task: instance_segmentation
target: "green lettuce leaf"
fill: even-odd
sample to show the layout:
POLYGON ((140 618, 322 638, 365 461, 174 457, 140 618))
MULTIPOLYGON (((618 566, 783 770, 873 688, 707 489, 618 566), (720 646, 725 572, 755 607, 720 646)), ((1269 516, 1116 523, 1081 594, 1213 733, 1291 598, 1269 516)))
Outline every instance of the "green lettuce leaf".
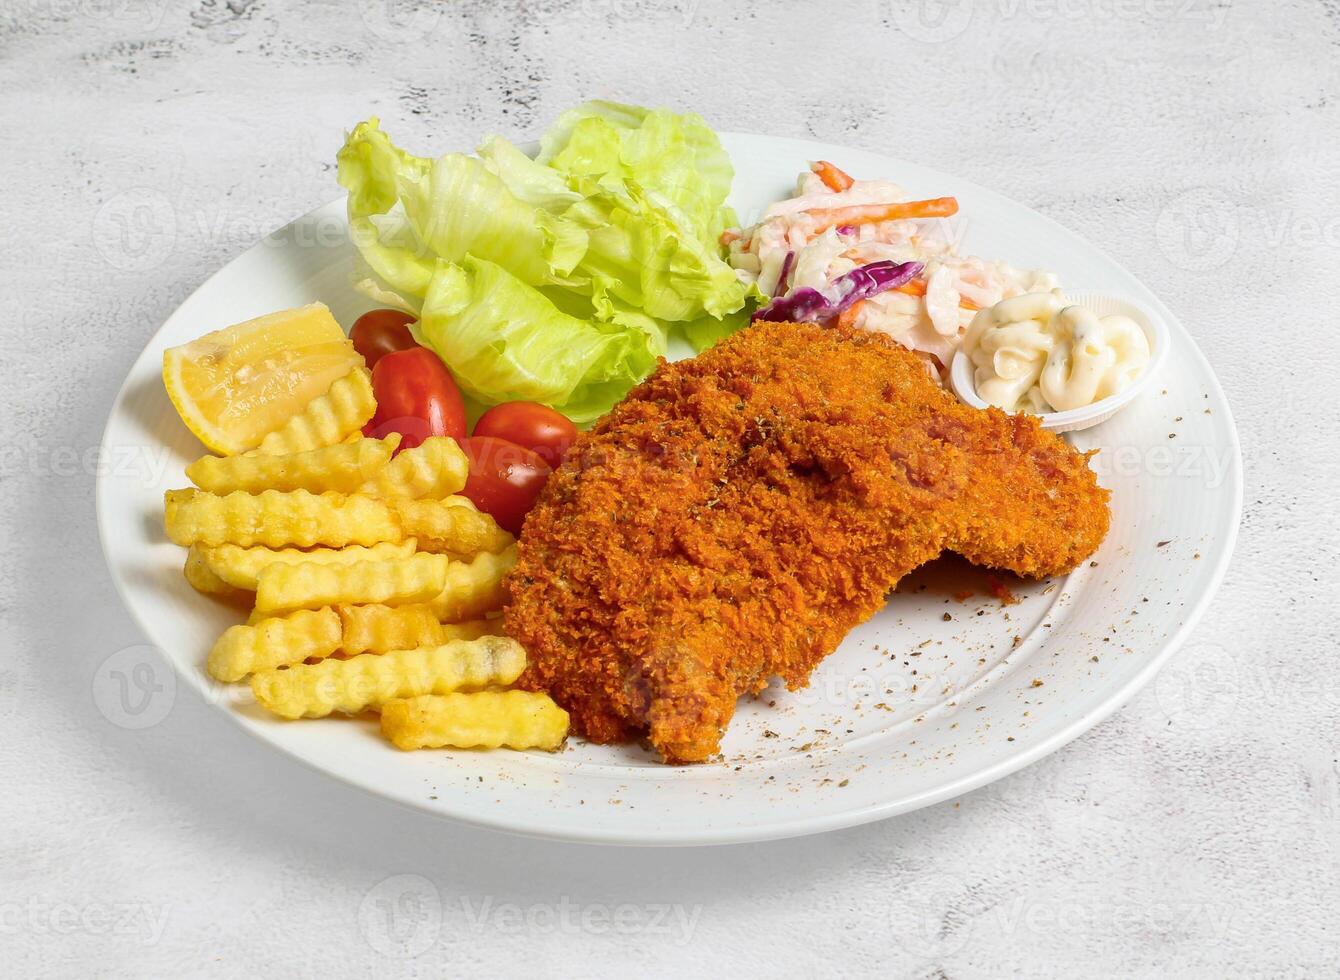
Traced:
MULTIPOLYGON (((731 267, 722 260, 716 231, 707 245, 690 216, 663 189, 675 190, 674 183, 660 178, 658 187, 644 186, 634 174, 644 173, 654 180, 673 173, 663 161, 651 169, 620 166, 617 180, 608 172, 599 177, 555 170, 562 157, 549 167, 529 158, 497 136, 488 138, 477 152, 517 197, 580 225, 588 234, 588 249, 574 271, 581 283, 572 287, 590 296, 598 316, 608 317, 611 300, 666 321, 696 320, 706 316, 719 318, 742 307, 746 291, 731 267)), ((721 153, 726 167, 723 186, 711 191, 710 213, 718 213, 731 179, 729 163, 721 153)), ((647 114, 653 120, 681 118, 661 111, 647 114)), ((613 127, 602 118, 587 120, 613 132, 613 127)), ((685 168, 695 164, 692 155, 683 161, 685 168)), ((621 145, 616 134, 611 145, 621 145)))
POLYGON ((469 253, 496 263, 532 286, 565 281, 587 248, 587 234, 577 225, 516 197, 480 160, 457 153, 430 160, 412 156, 394 147, 374 118, 357 126, 338 155, 340 183, 349 190, 350 222, 361 230, 355 242, 376 271, 383 276, 382 266, 401 281, 393 284, 422 294, 427 285, 423 273, 431 277, 431 257, 456 262, 469 253), (412 275, 403 275, 393 259, 405 259, 414 256, 412 275), (365 240, 363 232, 371 226, 371 241, 365 240))
POLYGON ((691 224, 670 202, 630 182, 615 188, 601 185, 590 179, 574 179, 573 184, 583 192, 584 201, 567 212, 588 232, 588 249, 575 272, 590 282, 590 294, 597 311, 604 311, 611 299, 666 321, 688 321, 707 315, 719 318, 742 307, 747 290, 732 268, 721 259, 718 246, 705 247, 698 239, 691 224))
POLYGON ((697 232, 703 245, 715 248, 721 231, 735 219, 723 206, 733 181, 733 168, 715 133, 698 114, 676 114, 664 109, 650 109, 604 101, 591 101, 563 113, 542 140, 538 162, 573 177, 590 177, 611 188, 633 181, 647 192, 668 200, 697 232))
POLYGON ((360 257, 355 284, 370 296, 421 315, 417 334, 447 362, 469 398, 485 404, 516 399, 540 401, 585 422, 605 412, 653 368, 673 329, 700 349, 744 325, 750 293, 722 257, 719 232, 735 218, 724 205, 734 175, 728 157, 701 117, 593 101, 564 114, 546 136, 534 161, 500 136, 486 138, 474 157, 451 153, 435 160, 413 156, 393 144, 373 118, 356 126, 338 155, 338 180, 349 192, 349 223, 360 257))
POLYGON ((556 215, 561 215, 583 199, 580 193, 570 188, 564 174, 538 163, 502 137, 494 135, 486 138, 476 151, 483 163, 504 182, 512 194, 522 201, 556 215))
POLYGON ((398 177, 402 172, 426 175, 429 162, 410 155, 394 146, 378 127, 378 120, 373 118, 356 126, 337 156, 338 180, 349 192, 348 212, 351 237, 370 271, 380 278, 387 289, 401 296, 405 303, 411 303, 424 295, 431 280, 436 259, 415 232, 399 202, 398 177))
POLYGON ((749 324, 750 310, 741 310, 719 318, 706 316, 677 325, 685 340, 698 352, 708 349, 724 338, 749 324))
POLYGON ((580 423, 593 420, 610 409, 638 381, 652 369, 665 348, 665 337, 652 321, 638 314, 608 323, 564 313, 548 296, 493 263, 468 255, 459 263, 440 262, 425 297, 417 330, 418 339, 438 353, 468 397, 487 405, 512 400, 537 401, 552 407, 580 423))

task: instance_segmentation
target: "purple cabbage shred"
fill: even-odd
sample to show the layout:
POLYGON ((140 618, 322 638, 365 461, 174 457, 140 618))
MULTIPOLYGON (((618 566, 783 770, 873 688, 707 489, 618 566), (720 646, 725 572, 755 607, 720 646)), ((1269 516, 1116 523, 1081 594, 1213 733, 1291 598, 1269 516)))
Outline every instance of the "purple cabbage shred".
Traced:
MULTIPOLYGON (((750 321, 797 322, 822 322, 834 318, 856 303, 875 295, 902 285, 915 278, 924 268, 923 263, 913 261, 901 263, 883 259, 857 268, 835 279, 831 288, 837 299, 831 299, 812 287, 801 287, 774 298, 770 303, 754 312, 750 321)), ((789 261, 784 267, 784 275, 779 281, 779 287, 789 269, 789 261)))

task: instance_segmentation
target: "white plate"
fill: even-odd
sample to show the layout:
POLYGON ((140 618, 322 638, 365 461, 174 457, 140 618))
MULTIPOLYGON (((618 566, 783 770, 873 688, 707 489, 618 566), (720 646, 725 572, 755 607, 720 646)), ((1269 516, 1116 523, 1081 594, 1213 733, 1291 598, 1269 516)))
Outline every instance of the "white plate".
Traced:
POLYGON ((772 689, 741 707, 724 743, 725 762, 685 768, 660 766, 638 746, 598 747, 576 740, 562 753, 397 752, 362 719, 288 723, 266 717, 243 687, 219 688, 202 669, 209 646, 238 615, 193 592, 181 575, 183 551, 166 541, 161 524, 163 491, 186 484, 182 467, 203 451, 177 419, 159 381, 162 351, 213 329, 279 308, 323 300, 346 326, 369 305, 347 284, 354 251, 346 239, 342 201, 320 208, 252 248, 211 278, 168 319, 137 360, 112 407, 104 438, 104 459, 147 463, 109 466, 96 487, 99 522, 109 570, 129 609, 184 682, 258 737, 319 770, 399 803, 476 824, 548 837, 605 842, 692 844, 759 840, 831 830, 906 812, 981 786, 1052 752, 1109 715, 1145 685, 1193 627, 1225 572, 1238 526, 1242 487, 1238 439, 1224 396, 1209 366, 1171 312, 1134 277, 1082 239, 1016 202, 954 177, 876 154, 797 140, 723 133, 737 172, 732 202, 746 221, 788 190, 807 161, 825 157, 855 174, 896 179, 916 197, 958 196, 965 251, 1056 271, 1065 284, 1122 295, 1163 317, 1171 331, 1170 354, 1155 385, 1119 417, 1071 438, 1081 449, 1102 448, 1094 463, 1113 494, 1111 532, 1092 564, 1054 582, 1013 586, 1021 602, 1007 608, 983 596, 985 573, 941 563, 916 576, 819 668, 807 692, 772 689), (965 587, 979 593, 963 603, 952 596, 965 587))

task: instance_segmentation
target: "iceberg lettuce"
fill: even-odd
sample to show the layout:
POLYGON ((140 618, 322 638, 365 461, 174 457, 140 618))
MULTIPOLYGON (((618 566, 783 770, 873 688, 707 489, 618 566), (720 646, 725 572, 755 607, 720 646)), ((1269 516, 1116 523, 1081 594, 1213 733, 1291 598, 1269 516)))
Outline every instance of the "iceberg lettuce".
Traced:
POLYGON ((733 213, 723 207, 733 179, 733 168, 717 137, 700 116, 594 100, 563 113, 542 140, 538 162, 574 177, 593 177, 611 188, 630 181, 673 204, 698 232, 704 245, 715 248, 722 229, 736 222, 733 213))
POLYGON ((634 384, 648 373, 665 350, 665 338, 650 320, 637 314, 607 322, 576 317, 560 309, 551 299, 494 263, 468 255, 459 264, 440 261, 423 302, 416 338, 439 354, 468 397, 485 404, 514 400, 536 401, 553 407, 578 422, 590 422, 611 408, 634 384))
POLYGON ((393 144, 373 118, 356 126, 338 155, 339 181, 349 192, 349 224, 365 270, 360 289, 421 314, 420 338, 443 358, 467 394, 486 405, 517 398, 540 401, 584 422, 606 411, 653 368, 673 330, 701 349, 747 322, 741 312, 752 294, 721 256, 719 232, 735 219, 724 204, 734 172, 715 135, 700 117, 594 101, 565 113, 543 139, 535 160, 498 136, 487 137, 474 157, 451 153, 434 160, 413 156, 393 144))
POLYGON ((587 249, 587 234, 574 223, 555 216, 513 195, 505 183, 479 160, 456 152, 431 160, 412 156, 393 146, 374 117, 356 127, 337 156, 340 183, 350 191, 349 208, 351 226, 376 230, 370 242, 361 234, 354 240, 378 274, 383 274, 377 261, 368 256, 368 246, 379 258, 398 249, 409 249, 417 259, 413 287, 421 295, 423 271, 431 272, 429 257, 457 261, 469 253, 496 263, 531 285, 563 282, 587 249))

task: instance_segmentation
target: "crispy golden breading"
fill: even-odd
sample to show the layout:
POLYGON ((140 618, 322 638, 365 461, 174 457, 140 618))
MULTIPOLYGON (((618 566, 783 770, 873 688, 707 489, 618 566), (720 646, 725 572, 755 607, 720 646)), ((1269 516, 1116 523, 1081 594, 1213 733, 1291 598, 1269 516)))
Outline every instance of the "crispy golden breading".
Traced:
POLYGON ((851 628, 876 613, 899 578, 947 549, 984 565, 1040 578, 1069 570, 1095 550, 1109 528, 1108 496, 1081 455, 1029 417, 970 409, 930 381, 917 357, 881 335, 800 324, 757 323, 695 359, 662 366, 576 444, 526 520, 517 566, 507 580, 506 632, 523 643, 530 658, 521 686, 547 691, 572 714, 573 729, 600 743, 646 736, 668 761, 701 761, 714 755, 740 695, 761 690, 775 674, 796 689, 851 628))

